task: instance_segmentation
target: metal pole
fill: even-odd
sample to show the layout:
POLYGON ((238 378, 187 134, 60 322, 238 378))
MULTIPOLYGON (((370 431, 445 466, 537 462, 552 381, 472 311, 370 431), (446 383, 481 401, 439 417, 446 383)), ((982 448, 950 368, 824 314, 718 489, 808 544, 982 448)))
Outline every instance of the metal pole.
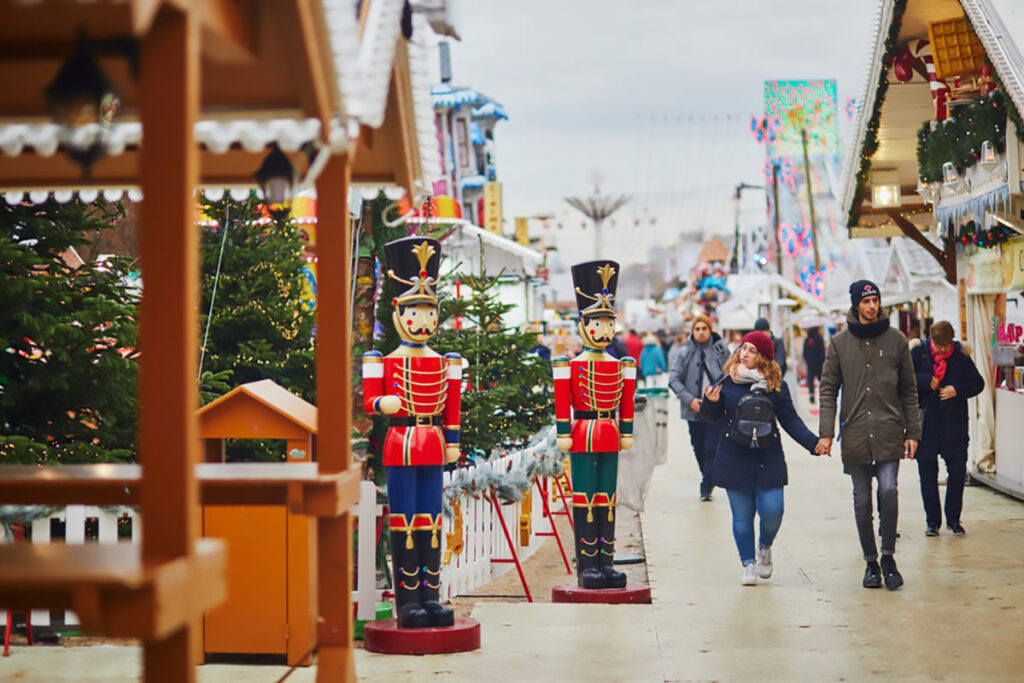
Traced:
POLYGON ((598 259, 602 257, 603 250, 602 237, 602 230, 603 218, 597 216, 594 220, 595 242, 595 253, 594 258, 598 259))
POLYGON ((807 189, 809 208, 810 228, 811 232, 815 267, 815 273, 820 272, 821 268, 817 235, 811 176, 808 151, 808 138, 806 129, 801 130, 804 165, 807 189))
POLYGON ((740 211, 739 206, 741 194, 744 184, 740 183, 736 188, 734 198, 734 245, 730 268, 733 273, 737 273, 739 269, 740 233, 739 218, 740 211))

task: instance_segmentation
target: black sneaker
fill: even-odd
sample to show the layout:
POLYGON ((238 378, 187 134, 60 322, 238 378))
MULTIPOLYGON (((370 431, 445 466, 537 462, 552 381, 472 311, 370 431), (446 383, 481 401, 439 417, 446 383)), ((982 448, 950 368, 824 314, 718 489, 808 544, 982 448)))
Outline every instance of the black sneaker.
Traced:
POLYGON ((877 561, 872 561, 867 563, 862 585, 866 588, 880 588, 882 584, 881 572, 879 564, 877 561))
POLYGON ((939 535, 939 528, 936 526, 926 526, 925 537, 934 537, 939 535))
POLYGON ((963 536, 966 532, 962 525, 958 522, 953 524, 947 526, 947 528, 952 532, 954 536, 963 536))
POLYGON ((897 568, 893 556, 884 554, 881 558, 881 566, 884 578, 886 588, 891 591, 897 589, 903 585, 903 579, 897 568))

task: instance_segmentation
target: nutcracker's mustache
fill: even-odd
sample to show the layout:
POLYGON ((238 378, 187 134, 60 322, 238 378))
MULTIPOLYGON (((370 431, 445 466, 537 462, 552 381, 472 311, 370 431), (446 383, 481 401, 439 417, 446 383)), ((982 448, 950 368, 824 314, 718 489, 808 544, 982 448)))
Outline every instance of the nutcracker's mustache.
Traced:
POLYGON ((409 329, 409 333, 413 335, 417 335, 424 334, 428 335, 433 333, 433 329, 424 326, 424 327, 417 328, 413 329, 409 329))
POLYGON ((600 343, 610 343, 611 341, 611 337, 604 336, 606 337, 598 337, 594 338, 594 341, 600 343))

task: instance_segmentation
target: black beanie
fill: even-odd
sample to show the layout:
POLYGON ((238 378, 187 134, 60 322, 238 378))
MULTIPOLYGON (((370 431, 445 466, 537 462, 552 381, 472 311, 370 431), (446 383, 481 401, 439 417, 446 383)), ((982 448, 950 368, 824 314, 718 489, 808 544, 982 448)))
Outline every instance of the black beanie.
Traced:
POLYGON ((850 294, 852 307, 856 308, 862 299, 873 295, 880 298, 880 292, 877 286, 872 282, 868 280, 859 280, 850 285, 850 294))

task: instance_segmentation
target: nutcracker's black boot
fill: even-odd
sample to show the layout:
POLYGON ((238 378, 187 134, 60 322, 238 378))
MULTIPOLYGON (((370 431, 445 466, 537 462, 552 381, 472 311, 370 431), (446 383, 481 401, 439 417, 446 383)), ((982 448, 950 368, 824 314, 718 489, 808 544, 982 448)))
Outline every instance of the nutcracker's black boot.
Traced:
POLYGON ((597 525, 593 510, 586 507, 580 506, 573 509, 575 536, 578 585, 586 589, 600 589, 606 587, 605 578, 599 567, 599 561, 600 545, 597 525))
POLYGON ((454 614, 452 609, 440 603, 441 547, 440 535, 441 531, 441 516, 437 515, 430 529, 414 531, 416 548, 419 556, 421 571, 420 598, 422 607, 428 614, 430 627, 445 627, 454 625, 454 614))
POLYGON ((600 537, 599 567, 605 580, 606 588, 622 588, 626 586, 627 578, 625 573, 615 570, 613 566, 615 533, 615 507, 611 503, 606 510, 602 508, 596 512, 600 537))
POLYGON ((411 534, 404 530, 394 531, 390 534, 392 558, 394 573, 394 586, 397 620, 399 628, 423 628, 429 626, 428 613, 420 603, 420 590, 421 578, 418 558, 411 534))

